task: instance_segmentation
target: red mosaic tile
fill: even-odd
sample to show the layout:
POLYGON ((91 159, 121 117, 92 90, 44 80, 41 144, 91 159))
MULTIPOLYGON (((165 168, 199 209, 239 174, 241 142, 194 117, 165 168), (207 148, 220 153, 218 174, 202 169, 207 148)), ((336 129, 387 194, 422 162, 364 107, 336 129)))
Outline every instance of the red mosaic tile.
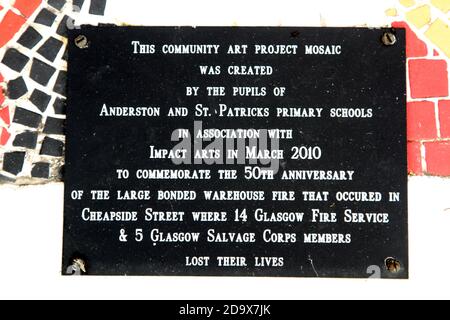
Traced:
POLYGON ((421 144, 418 142, 408 142, 408 146, 407 150, 408 154, 408 171, 409 173, 413 173, 417 175, 422 175, 423 173, 422 167, 421 148, 421 144))
POLYGON ((449 94, 447 67, 447 62, 444 60, 414 59, 409 61, 409 74, 411 95, 413 98, 447 97, 449 94))
POLYGON ((4 107, 6 108, 0 109, 0 119, 3 120, 4 123, 8 125, 10 124, 10 120, 9 107, 4 107))
POLYGON ((6 145, 11 135, 10 134, 5 128, 0 128, 0 145, 2 145, 2 146, 6 145))
POLYGON ((26 22, 26 18, 16 14, 10 10, 9 10, 4 17, 4 18, 0 23, 0 48, 10 41, 13 37, 20 29, 25 22, 26 22))
POLYGON ((433 142, 425 143, 426 157, 427 169, 427 173, 434 175, 446 176, 450 176, 450 142, 441 142, 435 141, 437 142, 433 142))
POLYGON ((5 99, 4 93, 2 88, 0 88, 0 107, 1 107, 5 99))
POLYGON ((41 4, 42 0, 16 0, 14 6, 17 9, 25 16, 29 18, 40 4, 41 4))
POLYGON ((441 100, 443 101, 439 101, 439 117, 441 133, 441 137, 444 138, 450 138, 450 100, 441 100))
POLYGON ((409 102, 407 105, 407 136, 409 141, 419 141, 427 139, 437 139, 437 130, 435 112, 435 107, 433 102, 427 101, 421 101, 419 102, 409 102))

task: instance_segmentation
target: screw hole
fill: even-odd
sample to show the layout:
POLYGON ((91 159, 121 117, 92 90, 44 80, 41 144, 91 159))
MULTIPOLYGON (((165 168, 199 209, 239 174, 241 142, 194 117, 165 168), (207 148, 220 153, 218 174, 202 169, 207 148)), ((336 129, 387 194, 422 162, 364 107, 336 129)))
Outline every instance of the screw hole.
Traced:
POLYGON ((292 38, 296 38, 299 37, 300 33, 297 29, 296 31, 291 32, 291 36, 292 38))
POLYGON ((386 46, 393 46, 397 41, 397 39, 394 33, 392 32, 386 32, 382 35, 381 39, 382 43, 386 46))
POLYGON ((81 49, 85 49, 89 47, 89 43, 87 37, 83 35, 78 35, 80 36, 76 37, 74 41, 76 46, 81 49))
POLYGON ((385 260, 385 265, 388 271, 392 273, 397 273, 401 270, 401 266, 400 262, 397 259, 390 257, 385 260))

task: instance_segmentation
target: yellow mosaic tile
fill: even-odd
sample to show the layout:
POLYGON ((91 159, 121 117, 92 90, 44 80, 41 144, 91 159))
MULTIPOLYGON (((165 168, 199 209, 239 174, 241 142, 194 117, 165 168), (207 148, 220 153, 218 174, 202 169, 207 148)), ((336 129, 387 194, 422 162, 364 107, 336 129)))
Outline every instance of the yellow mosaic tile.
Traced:
POLYGON ((406 13, 406 19, 407 21, 415 26, 420 29, 426 25, 431 22, 431 14, 429 5, 423 5, 406 13))
POLYGON ((399 0, 400 4, 403 5, 403 6, 408 8, 414 6, 415 4, 415 0, 399 0))
POLYGON ((442 12, 447 13, 450 11, 450 0, 431 0, 431 3, 436 7, 442 11, 442 12))
POLYGON ((393 8, 389 8, 391 9, 387 9, 385 12, 386 15, 390 17, 394 17, 398 16, 398 14, 397 9, 393 8))
POLYGON ((450 30, 449 26, 445 22, 440 19, 436 19, 438 20, 434 21, 425 33, 425 35, 430 41, 444 52, 446 56, 450 58, 450 30))

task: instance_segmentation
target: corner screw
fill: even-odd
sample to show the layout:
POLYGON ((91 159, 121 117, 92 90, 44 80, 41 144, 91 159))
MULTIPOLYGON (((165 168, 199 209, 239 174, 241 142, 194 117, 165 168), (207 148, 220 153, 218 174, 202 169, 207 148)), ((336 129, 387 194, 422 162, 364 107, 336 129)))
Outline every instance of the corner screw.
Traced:
POLYGON ((73 275, 77 276, 82 275, 82 274, 87 272, 86 269, 86 264, 84 260, 80 258, 76 258, 72 260, 72 264, 67 268, 66 273, 69 275, 73 275))
POLYGON ((386 46, 393 46, 397 41, 397 39, 394 33, 390 32, 385 32, 382 37, 381 39, 382 43, 386 46))
POLYGON ((81 49, 85 49, 89 47, 89 43, 87 37, 83 35, 80 35, 76 37, 74 41, 76 46, 81 49))
POLYGON ((401 265, 399 261, 394 258, 387 258, 385 261, 385 265, 388 271, 392 273, 397 273, 400 271, 401 267, 401 265))

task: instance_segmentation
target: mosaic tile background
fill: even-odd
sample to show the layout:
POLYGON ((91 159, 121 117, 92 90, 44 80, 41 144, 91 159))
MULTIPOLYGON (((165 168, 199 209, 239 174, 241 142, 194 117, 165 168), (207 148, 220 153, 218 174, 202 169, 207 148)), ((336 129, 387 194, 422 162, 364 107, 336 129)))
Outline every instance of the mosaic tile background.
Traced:
POLYGON ((408 124, 408 161, 410 173, 417 175, 427 175, 450 176, 450 86, 449 82, 450 50, 450 0, 399 0, 397 6, 386 11, 387 14, 391 16, 394 27, 407 27, 408 105, 407 104, 408 124))
MULTIPOLYGON (((64 162, 65 79, 67 67, 65 46, 67 42, 65 31, 81 20, 93 23, 114 21, 114 17, 108 15, 108 0, 0 0, 0 183, 34 184, 61 180, 64 162)), ((450 0, 397 0, 395 6, 386 10, 394 27, 403 27, 407 28, 408 82, 408 153, 409 173, 415 175, 427 175, 450 176, 450 100, 449 93, 450 37, 450 0)))
POLYGON ((107 0, 12 0, 0 0, 0 173, 0 182, 12 182, 22 184, 39 183, 61 179, 64 160, 65 87, 67 65, 66 30, 73 27, 80 15, 104 16, 107 0))

